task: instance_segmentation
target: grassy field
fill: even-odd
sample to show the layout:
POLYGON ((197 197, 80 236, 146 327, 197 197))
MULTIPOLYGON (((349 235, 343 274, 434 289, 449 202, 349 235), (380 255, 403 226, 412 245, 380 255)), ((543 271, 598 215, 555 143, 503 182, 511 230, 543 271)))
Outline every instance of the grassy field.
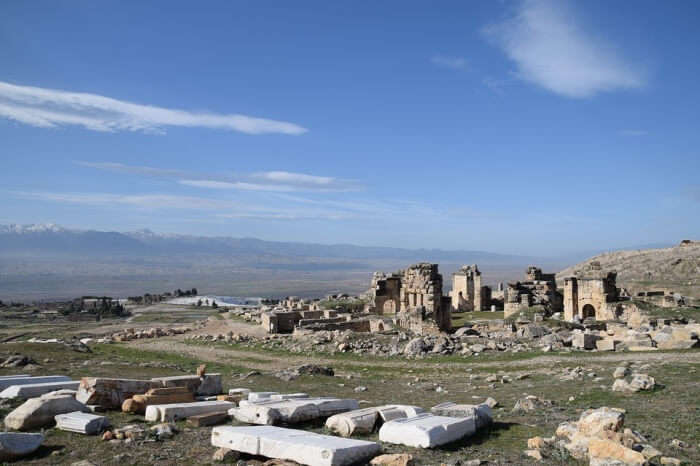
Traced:
MULTIPOLYGON (((209 372, 222 372, 225 388, 243 387, 266 391, 295 392, 360 399, 363 406, 391 403, 413 404, 426 408, 445 401, 480 402, 490 395, 499 402, 494 425, 486 432, 437 449, 422 450, 384 443, 384 452, 408 452, 416 456, 417 464, 434 465, 478 458, 491 464, 531 464, 522 454, 528 438, 536 435, 551 436, 560 422, 577 418, 584 409, 602 406, 620 407, 627 410, 626 425, 642 433, 655 446, 667 455, 681 458, 689 464, 699 464, 700 414, 699 350, 665 353, 666 358, 659 358, 659 353, 635 353, 628 356, 642 370, 653 376, 663 387, 651 393, 623 394, 611 392, 612 372, 619 363, 616 354, 555 355, 538 353, 499 354, 469 359, 435 357, 414 361, 342 354, 324 355, 324 362, 335 368, 336 376, 303 376, 290 382, 273 377, 273 368, 292 366, 305 357, 283 351, 232 345, 201 344, 174 346, 188 350, 150 351, 128 344, 94 345, 92 353, 79 353, 57 344, 6 343, 0 349, 2 357, 14 352, 30 355, 40 364, 29 372, 36 374, 65 374, 76 377, 97 375, 136 378, 194 373, 197 366, 206 360, 209 372), (511 413, 514 403, 526 393, 553 401, 552 407, 525 414, 511 413), (586 376, 579 380, 563 381, 559 379, 565 368, 579 366, 603 379, 586 376), (489 383, 484 380, 490 375, 509 375, 511 383, 489 383), (692 445, 684 450, 672 449, 668 444, 675 437, 692 445), (246 378, 240 377, 254 370, 261 373, 246 378), (368 388, 359 394, 353 390, 360 385, 368 388), (214 349, 217 357, 207 356, 214 349)), ((86 459, 98 464, 209 464, 214 448, 209 445, 210 428, 192 428, 179 422, 180 433, 172 440, 115 445, 90 437, 48 429, 45 445, 36 456, 21 462, 29 464, 67 464, 86 459)), ((111 412, 107 415, 115 426, 143 422, 143 417, 111 412)), ((550 458, 543 464, 581 464, 566 458, 550 458)), ((310 423, 300 427, 324 433, 323 423, 310 423)), ((16 373, 17 369, 0 369, 0 375, 16 373)), ((307 361, 315 362, 316 355, 308 354, 307 361)), ((0 415, 7 413, 12 406, 4 406, 0 415)), ((376 433, 362 438, 377 440, 376 433)))

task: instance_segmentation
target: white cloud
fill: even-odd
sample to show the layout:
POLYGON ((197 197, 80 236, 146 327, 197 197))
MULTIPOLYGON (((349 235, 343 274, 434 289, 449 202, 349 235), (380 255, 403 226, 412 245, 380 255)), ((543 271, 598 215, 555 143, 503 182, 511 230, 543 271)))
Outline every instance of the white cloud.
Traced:
POLYGON ((642 88, 646 83, 646 72, 639 67, 625 62, 614 48, 581 29, 578 25, 572 12, 567 10, 563 3, 550 0, 526 0, 520 3, 516 15, 504 22, 484 28, 485 35, 504 51, 509 58, 516 63, 518 77, 561 95, 574 98, 585 98, 607 90, 642 88))
POLYGON ((434 55, 436 56, 431 57, 431 62, 438 66, 456 70, 463 69, 467 68, 467 62, 465 58, 459 57, 455 57, 439 55, 434 55))
POLYGON ((201 127, 236 131, 251 134, 275 133, 295 135, 306 133, 306 129, 294 123, 260 118, 237 114, 221 114, 196 112, 132 103, 94 94, 71 92, 44 88, 16 85, 0 81, 0 116, 32 126, 47 128, 69 125, 81 126, 89 130, 109 132, 124 131, 134 131, 152 133, 163 133, 167 127, 201 127))
POLYGON ((326 186, 330 185, 336 181, 335 179, 331 177, 319 176, 281 171, 270 171, 256 174, 254 176, 262 179, 293 184, 308 185, 317 185, 326 186))
POLYGON ((10 193, 20 199, 70 204, 97 206, 104 208, 117 208, 121 207, 149 211, 189 210, 208 216, 223 218, 238 218, 284 220, 314 219, 327 220, 338 220, 364 218, 378 214, 372 210, 360 211, 321 202, 311 207, 300 202, 281 203, 279 198, 268 204, 229 200, 167 194, 139 194, 135 195, 87 192, 74 192, 14 191, 10 193))
POLYGON ((158 167, 134 166, 111 162, 89 162, 79 161, 75 164, 91 168, 120 173, 176 179, 179 184, 198 188, 223 190, 231 189, 251 191, 288 192, 300 191, 315 192, 342 192, 355 191, 359 189, 359 185, 354 181, 325 176, 321 176, 283 171, 267 171, 248 174, 208 173, 189 172, 182 170, 156 168, 158 167))

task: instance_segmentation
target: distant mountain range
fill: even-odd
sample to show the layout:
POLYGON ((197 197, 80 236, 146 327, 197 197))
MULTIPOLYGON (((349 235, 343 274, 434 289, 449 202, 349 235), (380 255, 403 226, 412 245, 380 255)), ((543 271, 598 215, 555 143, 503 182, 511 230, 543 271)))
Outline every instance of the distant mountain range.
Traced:
POLYGON ((261 256, 268 257, 272 256, 361 260, 385 259, 415 261, 421 260, 438 262, 442 261, 471 262, 485 261, 504 264, 528 262, 529 257, 479 251, 427 249, 416 249, 360 246, 348 244, 326 244, 268 241, 252 238, 215 237, 163 234, 157 234, 149 230, 142 230, 131 232, 114 232, 87 230, 71 230, 53 224, 37 225, 0 225, 0 255, 18 255, 39 254, 83 256, 129 255, 144 256, 194 254, 203 255, 225 255, 241 257, 261 256))
POLYGON ((450 274, 463 264, 479 264, 485 285, 522 279, 527 265, 538 265, 548 272, 555 272, 600 252, 581 253, 560 258, 533 257, 468 250, 415 249, 334 244, 269 241, 251 238, 215 237, 155 233, 149 230, 122 232, 68 229, 54 224, 35 225, 0 225, 0 300, 25 300, 69 298, 89 294, 125 296, 195 287, 205 293, 232 296, 260 296, 279 297, 289 295, 312 297, 341 292, 357 293, 367 289, 373 271, 394 271, 417 262, 439 263, 446 293, 451 285, 450 274))

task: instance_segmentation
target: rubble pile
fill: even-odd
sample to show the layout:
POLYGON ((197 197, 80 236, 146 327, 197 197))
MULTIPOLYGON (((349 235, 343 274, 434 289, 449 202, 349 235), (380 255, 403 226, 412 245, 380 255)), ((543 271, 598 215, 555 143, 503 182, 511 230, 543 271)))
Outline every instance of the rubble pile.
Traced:
POLYGON ((648 443, 647 439, 639 433, 629 428, 624 428, 625 411, 617 408, 603 407, 584 411, 577 422, 564 422, 558 426, 555 436, 548 438, 536 437, 528 439, 528 449, 524 452, 529 457, 540 460, 549 457, 558 449, 563 450, 570 456, 579 460, 589 460, 591 465, 619 465, 642 466, 647 464, 651 461, 659 461, 663 464, 672 464, 675 459, 663 457, 661 452, 648 443))

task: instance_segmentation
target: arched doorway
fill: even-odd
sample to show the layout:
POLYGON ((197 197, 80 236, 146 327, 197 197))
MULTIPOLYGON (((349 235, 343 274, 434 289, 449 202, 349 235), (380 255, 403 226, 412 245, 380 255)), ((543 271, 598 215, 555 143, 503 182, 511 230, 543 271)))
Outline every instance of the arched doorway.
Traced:
POLYGON ((583 319, 590 318, 596 318, 596 311, 594 307, 590 304, 585 304, 582 310, 582 317, 583 319))
POLYGON ((386 300, 383 306, 382 313, 385 314, 395 314, 396 312, 396 308, 395 304, 393 300, 386 300))
POLYGON ((382 322, 381 321, 378 325, 377 329, 379 332, 383 332, 385 330, 384 326, 382 322))

